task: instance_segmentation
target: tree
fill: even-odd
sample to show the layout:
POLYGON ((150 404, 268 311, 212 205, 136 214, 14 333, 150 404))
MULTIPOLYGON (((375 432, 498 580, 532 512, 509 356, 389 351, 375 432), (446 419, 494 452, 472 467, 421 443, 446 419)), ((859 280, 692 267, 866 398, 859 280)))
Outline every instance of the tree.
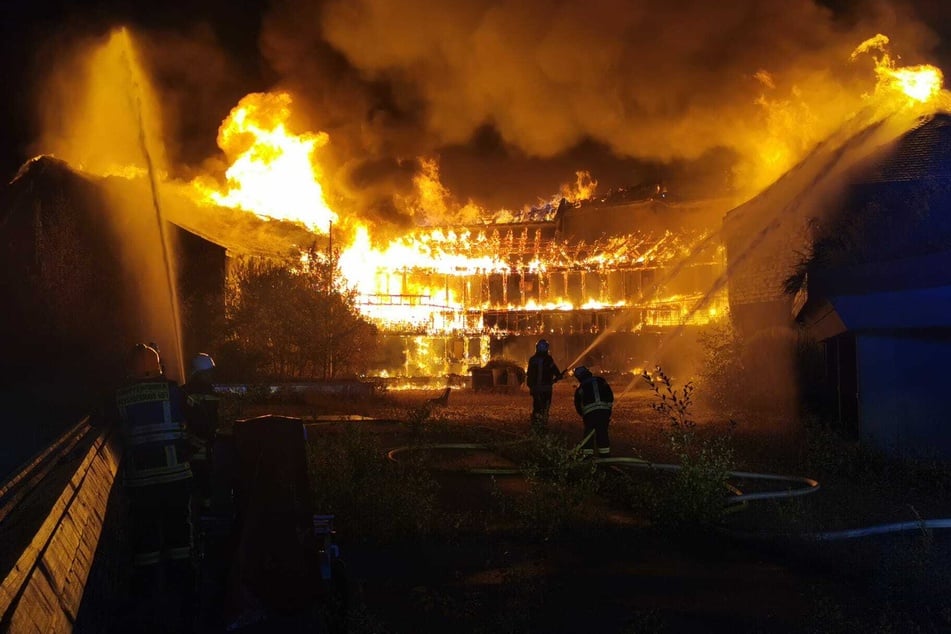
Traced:
POLYGON ((279 380, 329 379, 358 375, 364 371, 377 343, 377 329, 362 317, 356 308, 356 291, 347 287, 339 271, 337 251, 328 254, 311 247, 286 260, 245 259, 234 262, 229 280, 226 301, 226 330, 225 355, 236 370, 240 367, 257 378, 279 380))

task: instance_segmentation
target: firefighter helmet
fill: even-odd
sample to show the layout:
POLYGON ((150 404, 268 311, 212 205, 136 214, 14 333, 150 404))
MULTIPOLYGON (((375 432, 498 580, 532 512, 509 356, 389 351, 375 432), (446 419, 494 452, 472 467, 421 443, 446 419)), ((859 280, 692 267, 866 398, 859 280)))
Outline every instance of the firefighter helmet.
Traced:
POLYGON ((574 377, 580 381, 584 379, 592 374, 589 369, 584 366, 577 366, 573 371, 574 377))
POLYGON ((538 353, 547 354, 549 351, 549 342, 544 339, 540 339, 536 344, 536 352, 538 353))
POLYGON ((213 359, 208 353, 199 353, 191 360, 191 373, 193 376, 199 373, 208 371, 214 368, 215 364, 213 359))
POLYGON ((135 379, 148 379, 161 377, 163 373, 159 355, 155 348, 145 344, 140 343, 135 346, 132 353, 130 361, 130 376, 135 379))

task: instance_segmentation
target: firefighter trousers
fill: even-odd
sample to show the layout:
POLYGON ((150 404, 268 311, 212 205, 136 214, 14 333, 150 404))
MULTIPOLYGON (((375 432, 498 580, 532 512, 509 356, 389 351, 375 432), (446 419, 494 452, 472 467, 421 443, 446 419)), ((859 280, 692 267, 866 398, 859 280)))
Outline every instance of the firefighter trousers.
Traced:
POLYGON ((583 416, 584 426, 584 434, 587 439, 583 447, 583 455, 587 457, 593 457, 596 453, 598 457, 609 457, 611 452, 608 431, 611 415, 611 410, 595 410, 588 413, 583 416))
POLYGON ((532 427, 547 425, 548 417, 552 399, 552 389, 534 389, 531 391, 532 397, 532 427))

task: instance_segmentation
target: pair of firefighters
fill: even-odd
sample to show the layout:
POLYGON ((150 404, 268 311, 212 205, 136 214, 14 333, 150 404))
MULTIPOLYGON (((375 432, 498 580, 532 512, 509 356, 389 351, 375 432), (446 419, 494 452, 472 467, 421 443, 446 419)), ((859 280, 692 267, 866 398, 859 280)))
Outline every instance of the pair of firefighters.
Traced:
POLYGON ((208 354, 199 354, 192 361, 189 380, 181 386, 166 377, 158 351, 153 345, 137 344, 132 351, 127 381, 115 391, 115 401, 109 409, 113 423, 117 425, 124 451, 122 479, 127 494, 133 554, 132 595, 143 600, 160 591, 179 596, 184 617, 188 619, 195 588, 195 577, 192 547, 193 498, 205 507, 210 495, 210 448, 216 432, 218 401, 210 381, 215 362, 208 354))
MULTIPOLYGON (((573 371, 573 376, 580 382, 574 393, 574 404, 576 412, 583 418, 585 439, 582 454, 586 457, 593 457, 596 450, 598 457, 610 457, 610 447, 608 431, 613 406, 614 396, 609 384, 601 377, 593 375, 586 366, 576 366, 573 371)), ((552 398, 553 385, 565 375, 556 365, 550 354, 550 347, 547 340, 541 339, 536 344, 535 354, 530 357, 526 373, 526 379, 533 401, 531 424, 533 429, 540 430, 546 426, 552 398)))

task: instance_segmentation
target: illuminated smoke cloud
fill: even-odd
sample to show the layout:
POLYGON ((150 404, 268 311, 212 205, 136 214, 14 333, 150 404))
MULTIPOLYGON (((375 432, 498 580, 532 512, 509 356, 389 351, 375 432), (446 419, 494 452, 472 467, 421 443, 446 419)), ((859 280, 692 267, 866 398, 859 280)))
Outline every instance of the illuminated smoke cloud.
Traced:
MULTIPOLYGON (((916 63, 936 42, 929 30, 909 15, 882 3, 865 3, 837 13, 811 0, 776 2, 741 0, 730 3, 604 0, 585 2, 537 0, 405 0, 288 0, 276 6, 264 22, 263 53, 292 90, 306 96, 321 130, 328 131, 352 189, 373 193, 378 178, 392 192, 392 186, 407 186, 407 160, 417 156, 442 153, 444 180, 455 193, 504 187, 504 177, 490 186, 448 161, 470 167, 472 154, 495 159, 500 172, 520 170, 526 177, 511 188, 533 181, 528 172, 556 167, 563 183, 580 164, 564 165, 565 154, 586 147, 598 154, 650 162, 693 161, 725 148, 740 156, 736 174, 745 188, 759 188, 778 174, 760 172, 760 165, 773 161, 781 172, 858 107, 860 98, 875 83, 870 60, 849 61, 854 46, 879 32, 888 33, 907 63, 916 63)), ((606 186, 630 184, 638 178, 627 165, 628 182, 614 182, 595 172, 606 186)))
MULTIPOLYGON (((202 173, 221 177, 227 165, 215 143, 218 126, 246 93, 287 90, 294 96, 294 132, 327 132, 331 141, 318 151, 326 202, 341 213, 399 229, 434 220, 431 208, 422 211, 419 184, 435 159, 446 197, 440 204, 469 218, 474 207, 516 209, 546 200, 584 169, 599 183, 598 191, 668 179, 673 193, 718 195, 731 186, 750 196, 784 171, 860 106, 862 95, 875 89, 872 54, 849 59, 857 45, 878 33, 887 33, 904 65, 926 61, 937 41, 921 20, 883 3, 857 2, 835 12, 813 1, 715 3, 605 0, 597 2, 380 0, 279 0, 265 11, 257 44, 264 61, 229 47, 220 32, 234 15, 181 16, 182 28, 134 29, 146 68, 158 94, 170 173, 184 181, 202 173)), ((54 40, 45 61, 62 85, 55 99, 44 97, 44 136, 35 151, 54 151, 73 163, 88 163, 103 122, 125 121, 110 115, 121 96, 87 108, 95 117, 76 117, 79 74, 61 64, 76 53, 54 40)))

